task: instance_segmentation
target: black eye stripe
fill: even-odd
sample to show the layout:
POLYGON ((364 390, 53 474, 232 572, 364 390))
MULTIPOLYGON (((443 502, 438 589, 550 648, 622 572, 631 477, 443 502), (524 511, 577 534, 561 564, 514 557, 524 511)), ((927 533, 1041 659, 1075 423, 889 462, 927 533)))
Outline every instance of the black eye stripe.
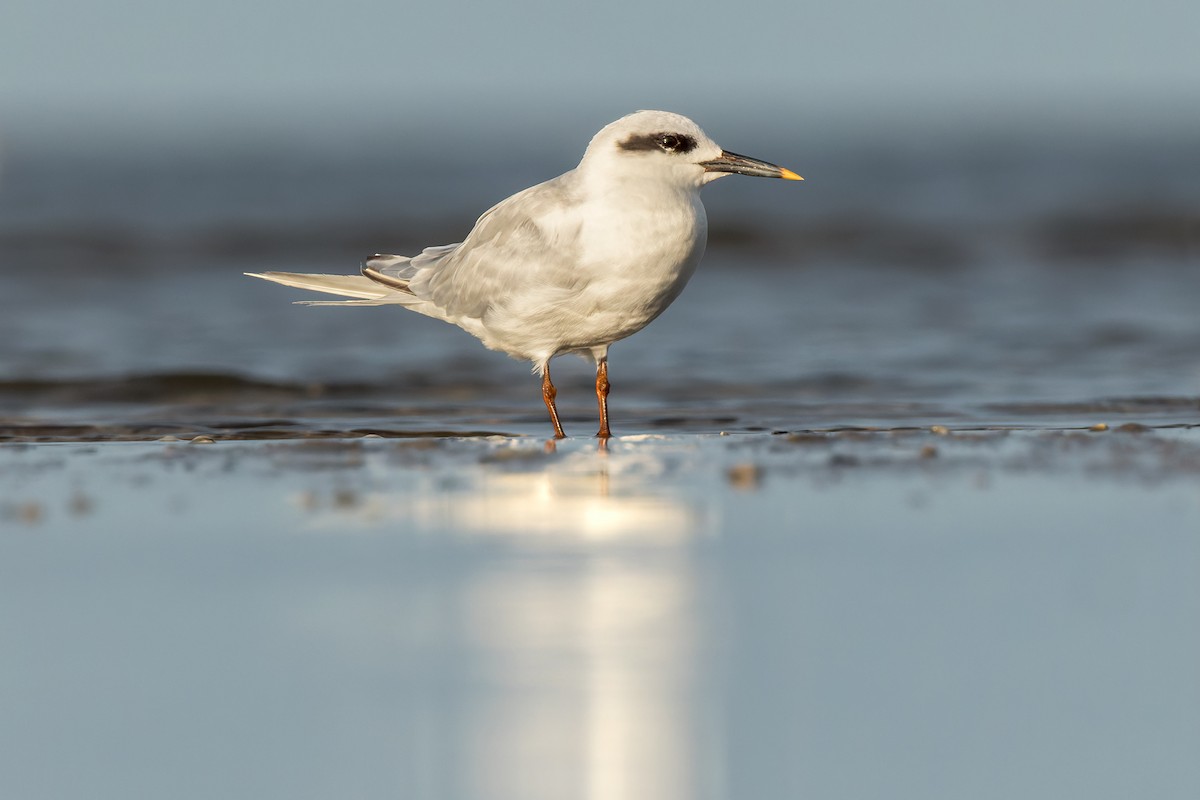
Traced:
POLYGON ((663 151, 673 154, 682 154, 690 152, 697 147, 697 142, 693 137, 683 134, 663 132, 652 134, 633 135, 618 144, 621 149, 629 152, 648 151, 663 151))

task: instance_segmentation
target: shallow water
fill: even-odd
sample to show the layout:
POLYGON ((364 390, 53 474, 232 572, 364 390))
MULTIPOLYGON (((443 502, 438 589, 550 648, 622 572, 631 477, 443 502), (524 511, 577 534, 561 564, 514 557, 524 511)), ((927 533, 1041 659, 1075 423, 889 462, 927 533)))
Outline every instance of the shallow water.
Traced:
POLYGON ((75 444, 0 447, 0 588, 4 642, 0 771, 8 793, 23 797, 402 796, 418 798, 669 798, 822 795, 1011 797, 1015 794, 1186 797, 1200 784, 1197 692, 1200 541, 1200 442, 1195 431, 671 435, 559 443, 504 438, 287 442, 75 444))
MULTIPOLYGON (((843 426, 966 424, 1037 426, 1135 422, 1155 424, 1197 422, 1200 370, 1195 345, 1200 339, 1200 272, 1187 265, 1155 264, 1112 271, 1099 281, 1081 274, 1008 264, 934 276, 847 265, 751 267, 727 254, 715 252, 683 296, 659 321, 611 351, 612 415, 618 432, 791 430, 843 426)), ((288 304, 306 294, 242 278, 238 266, 190 273, 146 274, 133 279, 83 278, 55 291, 61 313, 46 313, 43 282, 29 282, 3 297, 4 379, 0 381, 0 437, 19 440, 123 439, 196 434, 247 437, 374 431, 386 435, 484 432, 543 435, 547 427, 535 377, 521 364, 485 350, 458 329, 396 309, 312 309, 288 304)), ((594 433, 594 402, 588 365, 574 359, 559 359, 553 369, 569 433, 594 433)))

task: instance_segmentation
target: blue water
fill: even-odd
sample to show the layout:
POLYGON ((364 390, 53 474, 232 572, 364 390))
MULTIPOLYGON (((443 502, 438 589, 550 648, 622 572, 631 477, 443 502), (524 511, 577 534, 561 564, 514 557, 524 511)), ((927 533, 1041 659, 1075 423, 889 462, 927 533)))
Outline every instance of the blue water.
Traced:
POLYGON ((1198 720, 1200 511, 1196 434, 877 435, 812 440, 763 435, 625 438, 598 452, 595 441, 571 439, 549 454, 538 440, 62 445, 0 449, 0 608, 0 707, 0 787, 21 798, 164 796, 495 798, 673 798, 819 795, 1006 798, 1014 796, 1189 797, 1200 785, 1198 720))

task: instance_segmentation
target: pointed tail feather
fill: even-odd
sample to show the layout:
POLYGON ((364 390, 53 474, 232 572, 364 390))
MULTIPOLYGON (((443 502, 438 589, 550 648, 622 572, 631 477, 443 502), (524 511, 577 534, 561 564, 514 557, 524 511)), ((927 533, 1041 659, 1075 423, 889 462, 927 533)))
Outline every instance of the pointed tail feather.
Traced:
MULTIPOLYGON (((332 294, 364 301, 355 304, 369 305, 380 304, 371 300, 387 302, 385 298, 397 294, 395 290, 361 275, 340 275, 306 274, 279 272, 268 272, 264 273, 244 273, 245 275, 278 283, 287 286, 332 294)), ((311 300, 309 304, 323 304, 311 300)))
POLYGON ((371 299, 358 299, 319 301, 314 300, 304 301, 294 301, 295 305, 316 306, 336 306, 340 307, 363 306, 376 306, 401 304, 396 295, 393 294, 386 297, 371 299))

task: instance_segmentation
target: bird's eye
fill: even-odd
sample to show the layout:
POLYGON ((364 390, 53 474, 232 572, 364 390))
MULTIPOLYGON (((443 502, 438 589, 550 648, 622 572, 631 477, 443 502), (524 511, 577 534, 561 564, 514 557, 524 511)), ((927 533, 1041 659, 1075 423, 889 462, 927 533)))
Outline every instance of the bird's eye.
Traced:
POLYGON ((657 140, 660 147, 667 152, 674 152, 680 149, 682 142, 679 136, 672 134, 660 134, 657 140))

